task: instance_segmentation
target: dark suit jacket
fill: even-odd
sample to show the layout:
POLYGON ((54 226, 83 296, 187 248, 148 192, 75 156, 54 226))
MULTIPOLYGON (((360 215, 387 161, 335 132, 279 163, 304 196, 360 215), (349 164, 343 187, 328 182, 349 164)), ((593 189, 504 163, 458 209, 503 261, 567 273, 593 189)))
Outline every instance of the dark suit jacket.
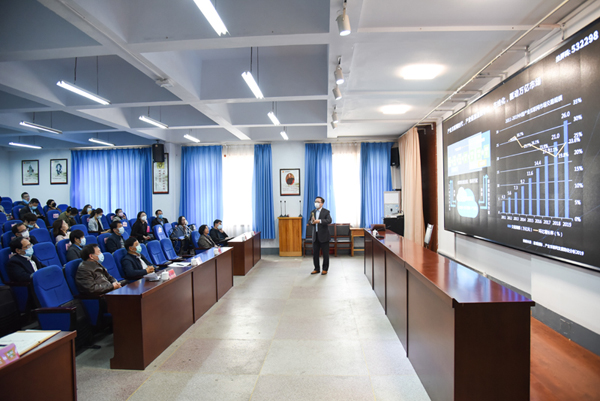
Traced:
POLYGON ((145 242, 144 236, 150 235, 149 234, 147 230, 148 226, 147 222, 141 222, 138 220, 136 220, 132 227, 131 236, 135 237, 139 242, 145 242))
POLYGON ((37 217, 42 219, 45 220, 45 218, 42 214, 40 210, 40 206, 39 205, 35 211, 34 211, 28 206, 26 206, 20 210, 19 215, 20 219, 23 220, 23 217, 28 213, 32 213, 36 215, 37 217))
POLYGON ((227 234, 224 232, 221 233, 219 230, 213 227, 211 229, 209 233, 212 240, 217 244, 223 244, 227 243, 223 239, 227 238, 227 234))
POLYGON ((71 261, 73 260, 80 259, 81 250, 77 245, 73 244, 71 244, 71 245, 67 251, 66 256, 67 261, 71 261))
POLYGON ((204 249, 209 249, 216 246, 216 245, 209 235, 201 235, 198 241, 198 244, 199 248, 204 249))
POLYGON ((105 244, 108 252, 113 253, 117 250, 124 247, 124 243, 122 246, 121 241, 122 240, 124 241, 123 237, 118 235, 113 232, 107 239, 105 244))
POLYGON ((160 225, 164 225, 164 224, 168 223, 168 219, 166 218, 161 218, 163 219, 154 218, 152 222, 152 227, 153 227, 160 224, 160 225))
POLYGON ((82 262, 78 267, 75 279, 78 290, 85 295, 100 295, 109 292, 114 288, 112 283, 116 281, 101 264, 95 261, 87 260, 89 261, 82 262))
MULTIPOLYGON (((148 273, 142 266, 142 264, 139 258, 129 253, 127 253, 121 261, 121 263, 123 270, 124 278, 129 279, 137 279, 142 277, 148 273)), ((143 255, 140 255, 142 260, 145 262, 148 267, 154 265, 146 259, 143 255)))
MULTIPOLYGON (((322 221, 314 227, 318 226, 318 232, 313 228, 313 234, 312 241, 315 242, 318 233, 318 241, 322 243, 330 241, 331 237, 329 232, 328 225, 332 223, 332 219, 329 210, 322 208, 321 209, 318 220, 322 221)), ((317 220, 317 211, 318 210, 314 209, 309 216, 309 224, 311 220, 311 216, 314 216, 314 219, 317 220)))
MULTIPOLYGON (((35 272, 29 260, 22 256, 17 254, 15 254, 10 258, 6 267, 7 272, 9 277, 12 281, 21 282, 27 282, 31 281, 31 275, 35 272)), ((45 267, 34 254, 31 259, 36 263, 38 270, 45 267)))

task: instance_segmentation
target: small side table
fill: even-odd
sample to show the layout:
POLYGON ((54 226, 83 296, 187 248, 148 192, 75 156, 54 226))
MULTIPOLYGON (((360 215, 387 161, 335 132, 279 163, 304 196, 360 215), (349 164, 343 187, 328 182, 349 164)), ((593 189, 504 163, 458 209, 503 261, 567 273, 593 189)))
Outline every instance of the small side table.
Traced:
POLYGON ((365 249, 363 244, 363 248, 355 248, 355 237, 364 237, 364 229, 362 228, 351 228, 351 244, 352 242, 351 249, 351 256, 354 256, 355 249, 357 251, 363 251, 363 253, 365 249))

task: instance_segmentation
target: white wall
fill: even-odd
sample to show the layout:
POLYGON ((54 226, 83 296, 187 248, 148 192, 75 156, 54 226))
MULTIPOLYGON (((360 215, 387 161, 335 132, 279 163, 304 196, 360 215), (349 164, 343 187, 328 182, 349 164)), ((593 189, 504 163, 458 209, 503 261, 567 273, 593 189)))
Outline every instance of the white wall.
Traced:
POLYGON ((153 204, 153 210, 145 212, 150 215, 154 215, 154 213, 157 209, 161 209, 169 222, 176 222, 180 214, 181 176, 181 145, 169 143, 165 144, 165 153, 169 153, 169 194, 153 194, 152 198, 153 204))

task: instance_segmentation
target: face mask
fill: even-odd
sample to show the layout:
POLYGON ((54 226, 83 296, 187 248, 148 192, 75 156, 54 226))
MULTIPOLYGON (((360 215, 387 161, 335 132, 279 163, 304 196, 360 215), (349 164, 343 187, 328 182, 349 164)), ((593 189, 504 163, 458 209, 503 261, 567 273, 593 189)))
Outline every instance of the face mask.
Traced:
POLYGON ((21 232, 21 237, 24 238, 28 239, 29 237, 30 236, 28 231, 23 231, 25 232, 21 232))
POLYGON ((223 228, 222 224, 220 224, 216 227, 220 230, 223 228))
POLYGON ((102 217, 102 215, 100 215, 98 216, 97 217, 99 221, 102 217))
POLYGON ((104 256, 102 253, 96 256, 98 256, 98 262, 101 263, 104 261, 104 256))
POLYGON ((34 226, 33 224, 27 224, 26 226, 31 229, 35 227, 34 226))
POLYGON ((91 213, 92 209, 91 208, 87 208, 87 210, 86 210, 88 214, 91 213))
POLYGON ((123 229, 125 228, 121 227, 118 229, 119 234, 123 234, 125 230, 123 229))
POLYGON ((123 217, 124 215, 124 213, 123 212, 119 212, 118 215, 119 217, 123 217))
POLYGON ((320 203, 316 203, 314 204, 316 209, 319 209, 321 205, 320 203))
POLYGON ((142 221, 146 221, 147 220, 147 216, 142 216, 141 219, 142 221))
POLYGON ((32 210, 36 210, 37 208, 37 206, 31 206, 30 209, 32 210))
POLYGON ((27 249, 25 253, 25 256, 30 258, 31 257, 33 256, 34 252, 33 247, 31 247, 27 249))
POLYGON ((23 199, 23 202, 27 204, 29 203, 29 201, 25 199, 23 199))
POLYGON ((136 251, 139 255, 141 253, 142 249, 141 245, 139 245, 136 247, 136 251))
POLYGON ((80 246, 82 246, 82 247, 86 245, 86 238, 84 237, 83 236, 80 240, 80 246))
POLYGON ((159 214, 158 217, 160 219, 164 218, 163 217, 163 214, 159 214))
POLYGON ((51 206, 52 208, 56 208, 56 203, 52 203, 51 206))

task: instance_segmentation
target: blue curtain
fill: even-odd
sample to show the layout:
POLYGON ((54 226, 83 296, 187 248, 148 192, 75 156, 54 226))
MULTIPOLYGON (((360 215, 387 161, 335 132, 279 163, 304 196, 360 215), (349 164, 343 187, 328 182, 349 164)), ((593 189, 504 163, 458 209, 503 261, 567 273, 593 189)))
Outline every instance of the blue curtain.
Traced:
POLYGON ((270 143, 263 145, 255 145, 254 150, 253 194, 252 198, 253 204, 253 231, 261 231, 261 238, 270 239, 275 239, 275 226, 273 198, 272 169, 272 153, 270 143))
POLYGON ((102 208, 106 214, 113 212, 118 208, 122 208, 129 217, 134 217, 140 211, 144 211, 148 214, 152 214, 152 155, 151 148, 138 148, 134 149, 80 150, 71 151, 72 165, 71 196, 71 205, 80 208, 89 203, 95 208, 102 208))
POLYGON ((369 228, 371 224, 382 224, 384 215, 384 192, 392 190, 391 172, 390 165, 390 154, 393 143, 361 143, 360 165, 361 179, 361 227, 369 228))
POLYGON ((194 224, 198 227, 203 224, 211 226, 214 220, 223 218, 222 164, 222 146, 204 146, 194 147, 186 146, 182 147, 182 177, 181 182, 182 190, 181 194, 180 213, 185 216, 189 224, 194 224))
POLYGON ((322 196, 325 200, 324 208, 330 211, 333 223, 336 222, 335 204, 333 184, 332 155, 332 148, 330 143, 307 143, 305 146, 305 177, 304 194, 303 217, 303 237, 305 237, 305 232, 306 224, 310 218, 310 213, 314 208, 314 201, 317 196, 322 196))

